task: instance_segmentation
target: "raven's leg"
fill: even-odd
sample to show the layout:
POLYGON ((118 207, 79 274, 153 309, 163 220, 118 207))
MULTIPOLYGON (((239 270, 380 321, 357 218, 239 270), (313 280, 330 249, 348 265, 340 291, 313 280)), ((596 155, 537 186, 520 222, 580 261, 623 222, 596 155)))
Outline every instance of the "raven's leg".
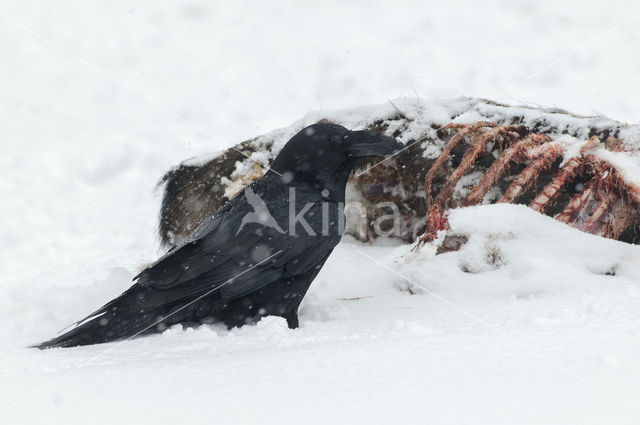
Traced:
POLYGON ((299 327, 299 323, 297 311, 297 305, 296 307, 288 312, 283 316, 286 320, 289 328, 291 329, 295 329, 299 327))

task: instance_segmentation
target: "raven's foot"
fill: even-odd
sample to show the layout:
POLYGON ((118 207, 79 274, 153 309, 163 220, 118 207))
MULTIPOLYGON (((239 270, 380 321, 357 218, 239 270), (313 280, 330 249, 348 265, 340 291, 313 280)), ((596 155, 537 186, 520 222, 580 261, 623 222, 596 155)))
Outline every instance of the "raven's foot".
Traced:
POLYGON ((299 321, 297 311, 297 309, 294 309, 283 316, 286 320, 289 328, 291 329, 295 329, 299 327, 299 321))

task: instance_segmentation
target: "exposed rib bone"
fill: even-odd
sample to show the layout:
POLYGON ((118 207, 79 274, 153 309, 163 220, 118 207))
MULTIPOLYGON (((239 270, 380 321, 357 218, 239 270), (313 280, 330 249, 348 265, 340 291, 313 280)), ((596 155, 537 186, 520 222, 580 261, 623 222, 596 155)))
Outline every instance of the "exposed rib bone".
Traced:
POLYGON ((498 202, 503 203, 507 203, 512 202, 525 192, 528 187, 534 182, 540 172, 551 165, 563 152, 562 148, 556 144, 551 144, 546 146, 541 155, 532 161, 517 177, 508 188, 498 202))
POLYGON ((448 221, 444 215, 444 208, 440 205, 436 204, 434 207, 429 210, 427 217, 427 225, 428 233, 435 237, 438 231, 448 229, 448 221))
POLYGON ((441 188, 433 203, 429 208, 427 214, 427 239, 433 239, 439 230, 444 230, 448 227, 448 223, 444 215, 445 205, 451 197, 456 185, 460 179, 473 165, 478 155, 485 149, 485 145, 500 135, 504 135, 510 131, 520 127, 515 126, 500 126, 492 129, 485 133, 476 140, 471 149, 466 151, 459 165, 449 177, 446 182, 441 188))
POLYGON ((528 206, 541 213, 544 213, 547 207, 552 203, 553 203, 560 193, 560 189, 563 188, 569 179, 577 174, 578 169, 582 163, 582 157, 573 157, 564 165, 552 180, 533 200, 528 206))
POLYGON ((446 182, 442 186, 435 200, 435 205, 444 205, 446 202, 452 195, 456 185, 460 179, 474 164, 476 159, 480 153, 484 151, 485 146, 488 142, 493 140, 500 135, 505 133, 508 131, 508 127, 496 127, 481 136, 476 140, 471 149, 466 151, 459 165, 449 177, 446 182))
POLYGON ((599 139, 594 135, 581 147, 579 156, 572 157, 561 167, 559 171, 548 185, 534 199, 528 206, 541 213, 544 213, 547 207, 553 203, 560 193, 560 191, 568 181, 575 177, 585 162, 583 157, 585 153, 594 149, 600 144, 599 139))
POLYGON ((573 196, 567 205, 562 212, 555 217, 559 221, 564 223, 568 223, 572 221, 575 214, 585 206, 592 195, 594 189, 595 181, 592 180, 585 186, 582 192, 573 196))
POLYGON ((497 181, 505 172, 509 165, 510 161, 514 160, 518 155, 536 145, 549 141, 547 136, 536 134, 529 134, 523 139, 508 148, 495 160, 476 186, 472 190, 465 199, 463 205, 466 206, 475 205, 481 202, 486 194, 497 181))
MULTIPOLYGON (((582 230, 591 233, 597 234, 601 233, 606 222, 602 222, 601 220, 610 207, 618 198, 611 190, 604 192, 600 190, 595 194, 600 198, 590 217, 584 221, 580 228, 582 230)), ((606 186, 606 183, 601 185, 601 187, 606 186)))
POLYGON ((484 126, 495 126, 495 123, 478 122, 478 123, 470 125, 449 124, 444 128, 456 128, 463 127, 449 140, 442 153, 434 163, 425 176, 425 188, 427 199, 427 206, 430 207, 432 201, 430 193, 431 193, 431 187, 432 181, 435 175, 444 162, 448 160, 449 156, 455 147, 463 140, 465 136, 484 126))

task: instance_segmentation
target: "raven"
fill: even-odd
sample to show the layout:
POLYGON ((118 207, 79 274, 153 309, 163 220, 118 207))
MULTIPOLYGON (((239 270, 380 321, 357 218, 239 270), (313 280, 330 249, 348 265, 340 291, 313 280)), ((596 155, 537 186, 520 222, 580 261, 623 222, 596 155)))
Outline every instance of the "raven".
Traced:
POLYGON ((348 177, 357 162, 363 158, 393 154, 405 146, 391 137, 366 131, 350 131, 337 124, 319 123, 304 128, 286 143, 264 176, 250 185, 201 223, 188 237, 135 277, 133 286, 59 336, 35 346, 39 348, 64 347, 102 343, 163 330, 175 324, 223 323, 230 328, 258 321, 261 317, 272 315, 284 317, 290 328, 298 327, 298 307, 311 283, 343 235, 345 191, 348 177))

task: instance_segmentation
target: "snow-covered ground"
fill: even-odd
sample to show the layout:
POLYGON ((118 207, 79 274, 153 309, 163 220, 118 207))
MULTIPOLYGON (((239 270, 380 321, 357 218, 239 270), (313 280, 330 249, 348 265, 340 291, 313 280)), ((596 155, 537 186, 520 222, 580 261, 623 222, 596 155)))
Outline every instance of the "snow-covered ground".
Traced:
POLYGON ((281 319, 268 318, 256 326, 230 331, 208 327, 187 331, 177 330, 120 344, 38 351, 24 347, 47 338, 126 288, 137 270, 160 254, 155 233, 159 194, 152 189, 166 169, 183 159, 221 149, 244 139, 288 124, 308 112, 377 103, 402 95, 424 99, 470 95, 502 101, 556 106, 586 114, 601 113, 622 121, 639 122, 640 112, 640 19, 638 2, 485 1, 481 2, 205 2, 146 1, 142 2, 0 2, 0 322, 0 424, 119 423, 152 424, 202 422, 256 423, 633 424, 640 420, 640 248, 585 235, 521 207, 489 206, 456 211, 451 218, 452 229, 471 235, 463 250, 434 257, 428 247, 412 254, 410 247, 382 241, 373 247, 346 238, 324 268, 304 302, 300 330, 288 330, 281 319))

